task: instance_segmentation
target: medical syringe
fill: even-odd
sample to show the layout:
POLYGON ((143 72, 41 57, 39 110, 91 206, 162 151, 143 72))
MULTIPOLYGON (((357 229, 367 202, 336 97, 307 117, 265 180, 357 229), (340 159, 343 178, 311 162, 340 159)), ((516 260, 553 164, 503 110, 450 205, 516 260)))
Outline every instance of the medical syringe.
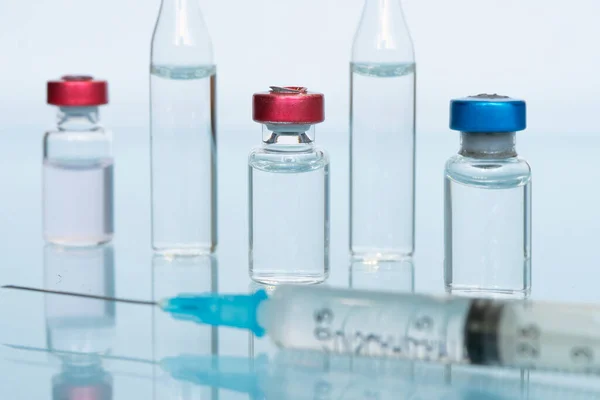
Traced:
POLYGON ((177 319, 218 326, 226 326, 248 329, 258 336, 268 334, 275 343, 281 347, 366 356, 391 357, 448 363, 456 363, 556 370, 600 374, 600 306, 594 306, 479 299, 456 297, 437 297, 428 295, 374 292, 313 286, 278 286, 269 297, 262 289, 251 295, 182 295, 157 302, 130 300, 12 286, 3 287, 132 303, 156 305, 177 319))

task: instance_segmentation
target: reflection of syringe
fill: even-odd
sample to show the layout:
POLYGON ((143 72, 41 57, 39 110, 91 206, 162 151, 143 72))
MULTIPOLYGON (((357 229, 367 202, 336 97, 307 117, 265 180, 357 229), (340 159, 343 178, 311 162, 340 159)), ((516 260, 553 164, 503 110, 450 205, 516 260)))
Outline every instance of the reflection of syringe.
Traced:
POLYGON ((599 393, 593 383, 589 389, 576 385, 565 385, 523 382, 514 375, 500 375, 497 370, 489 369, 493 374, 487 374, 477 368, 463 367, 460 378, 447 380, 452 375, 450 368, 421 363, 411 363, 401 360, 386 360, 371 358, 334 355, 313 352, 282 350, 272 360, 263 355, 255 359, 232 357, 209 357, 194 355, 182 355, 163 359, 159 363, 173 378, 199 385, 215 387, 249 394, 252 399, 268 400, 275 399, 310 399, 369 400, 433 399, 544 400, 558 399, 583 400, 598 399, 599 393), (412 374, 405 373, 410 368, 414 370, 412 374))
MULTIPOLYGON (((272 358, 262 355, 256 358, 234 357, 222 357, 188 354, 166 357, 158 361, 116 356, 102 356, 102 359, 158 365, 174 379, 200 387, 228 390, 249 395, 251 399, 262 400, 338 399, 343 400, 459 399, 518 400, 550 400, 554 399, 585 400, 599 399, 600 393, 595 380, 575 380, 571 377, 563 383, 524 382, 509 371, 505 374, 498 370, 464 367, 456 374, 452 367, 394 359, 385 359, 326 354, 321 352, 281 350, 272 358)), ((11 349, 41 352, 53 352, 47 349, 7 345, 11 349)), ((557 378, 555 373, 548 378, 557 378)))
MULTIPOLYGON (((262 290, 252 295, 182 295, 156 303, 121 299, 106 299, 133 303, 156 305, 176 318, 200 323, 249 329, 258 336, 268 334, 277 345, 288 348, 313 349, 357 355, 394 357, 441 362, 551 369, 600 374, 600 307, 505 301, 392 293, 383 293, 311 286, 279 286, 270 297, 262 290)), ((45 290, 11 286, 4 287, 40 291, 45 290)), ((89 297, 81 294, 53 292, 53 293, 89 297)))

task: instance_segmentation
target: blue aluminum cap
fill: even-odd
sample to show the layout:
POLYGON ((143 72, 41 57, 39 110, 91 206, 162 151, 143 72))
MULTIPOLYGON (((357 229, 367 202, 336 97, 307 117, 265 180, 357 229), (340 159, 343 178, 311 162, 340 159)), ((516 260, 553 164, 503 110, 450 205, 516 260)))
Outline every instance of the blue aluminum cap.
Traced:
POLYGON ((525 101, 495 94, 480 94, 478 95, 452 100, 450 104, 450 128, 456 131, 477 133, 494 132, 514 132, 526 129, 526 105, 525 101))

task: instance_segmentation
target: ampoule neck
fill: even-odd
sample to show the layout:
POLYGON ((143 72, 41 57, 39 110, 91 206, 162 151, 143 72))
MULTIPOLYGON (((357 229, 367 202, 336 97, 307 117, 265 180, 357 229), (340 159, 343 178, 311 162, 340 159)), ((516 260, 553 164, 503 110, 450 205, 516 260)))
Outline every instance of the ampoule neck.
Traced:
POLYGON ((200 12, 200 6, 198 0, 161 0, 161 11, 169 11, 167 7, 172 10, 177 9, 182 10, 186 12, 200 12))
POLYGON ((198 0, 162 0, 161 3, 158 19, 160 21, 164 19, 165 23, 173 24, 174 31, 173 32, 175 35, 184 36, 201 32, 205 33, 206 28, 201 8, 198 0))
POLYGON ((401 13, 398 15, 403 17, 402 12, 402 5, 401 0, 365 0, 365 4, 363 10, 365 12, 376 12, 380 13, 384 12, 388 12, 401 13))
POLYGON ((353 62, 386 63, 407 63, 414 62, 414 54, 412 40, 405 18, 403 9, 400 0, 365 0, 361 18, 353 41, 352 58, 353 62))
POLYGON ((93 131, 100 128, 99 113, 99 107, 95 106, 89 106, 87 107, 60 107, 57 115, 58 125, 58 129, 61 131, 93 131))
POLYGON ((162 0, 159 14, 152 38, 151 53, 151 64, 169 68, 176 66, 185 66, 204 67, 214 65, 212 41, 203 17, 198 0, 162 0))
POLYGON ((263 126, 263 145, 266 149, 271 151, 286 152, 309 151, 314 148, 314 129, 311 129, 311 125, 281 124, 267 124, 263 126))
POLYGON ((516 132, 475 133, 469 132, 461 132, 461 146, 459 154, 465 157, 483 159, 505 159, 517 156, 516 147, 516 132))

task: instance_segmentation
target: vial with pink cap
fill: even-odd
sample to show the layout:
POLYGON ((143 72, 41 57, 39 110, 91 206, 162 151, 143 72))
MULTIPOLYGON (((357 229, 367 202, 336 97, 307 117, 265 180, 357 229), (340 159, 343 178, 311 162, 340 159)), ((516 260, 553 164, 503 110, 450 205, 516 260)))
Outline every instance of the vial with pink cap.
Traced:
POLYGON ((250 277, 255 281, 265 284, 292 283, 315 283, 325 281, 329 272, 329 157, 326 151, 316 146, 314 125, 324 121, 324 96, 319 93, 308 92, 305 87, 272 87, 270 92, 256 93, 253 98, 253 120, 263 124, 263 144, 249 154, 249 261, 250 277))
POLYGON ((111 134, 100 125, 98 107, 108 103, 107 81, 95 80, 90 76, 74 76, 70 75, 56 81, 49 81, 47 85, 47 103, 59 107, 57 117, 57 128, 46 133, 44 138, 43 179, 43 236, 47 242, 68 246, 91 246, 111 241, 113 234, 113 163, 111 134))

